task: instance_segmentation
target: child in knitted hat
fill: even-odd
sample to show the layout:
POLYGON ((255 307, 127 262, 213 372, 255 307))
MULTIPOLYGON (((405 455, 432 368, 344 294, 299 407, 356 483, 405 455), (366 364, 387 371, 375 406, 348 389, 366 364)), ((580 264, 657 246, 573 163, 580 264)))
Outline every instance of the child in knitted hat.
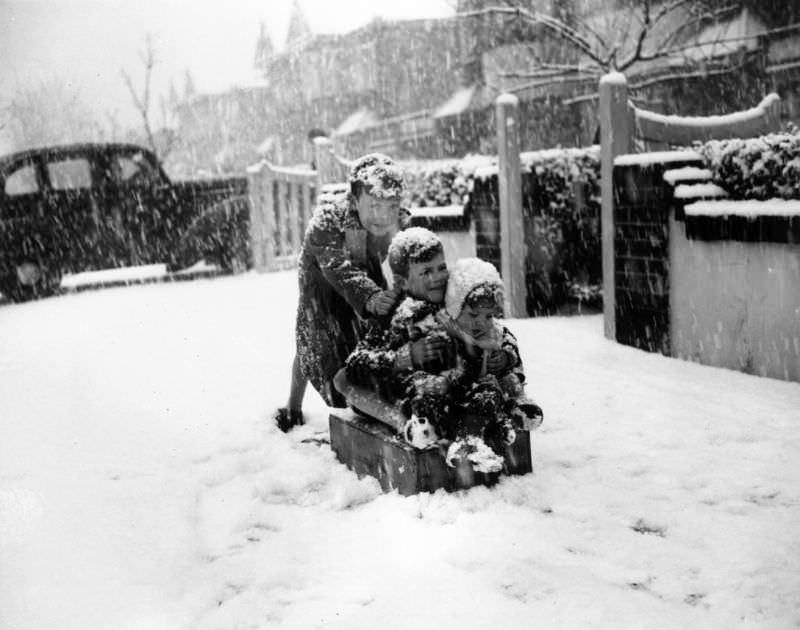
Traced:
POLYGON ((409 228, 395 236, 389 250, 389 260, 398 284, 409 293, 396 310, 387 329, 365 339, 347 360, 347 372, 349 380, 364 385, 372 384, 386 399, 395 400, 399 397, 405 415, 410 421, 433 426, 428 435, 430 445, 440 436, 452 442, 448 451, 448 462, 454 465, 457 459, 468 458, 477 471, 494 472, 502 469, 504 447, 515 440, 515 428, 535 428, 541 421, 541 409, 524 397, 524 375, 515 337, 493 319, 502 309, 503 286, 495 267, 477 258, 462 259, 455 263, 443 296, 441 292, 442 276, 432 275, 445 260, 438 237, 423 228, 409 228), (428 292, 414 277, 426 271, 429 276, 428 292), (441 310, 442 296, 446 306, 441 310))
POLYGON ((525 396, 524 385, 525 377, 516 339, 510 331, 496 320, 503 310, 503 284, 498 272, 490 263, 477 258, 467 258, 457 261, 451 269, 445 301, 445 308, 438 318, 457 346, 460 365, 450 391, 456 404, 450 419, 450 426, 442 431, 454 440, 448 451, 448 461, 464 457, 473 461, 484 451, 483 443, 489 444, 497 454, 516 439, 515 429, 534 429, 542 422, 542 411, 536 404, 525 396))

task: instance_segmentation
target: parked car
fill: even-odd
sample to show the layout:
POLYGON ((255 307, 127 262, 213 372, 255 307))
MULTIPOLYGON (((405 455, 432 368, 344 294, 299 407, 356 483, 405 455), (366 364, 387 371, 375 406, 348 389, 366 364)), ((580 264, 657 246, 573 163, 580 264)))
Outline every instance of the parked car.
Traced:
POLYGON ((46 147, 0 156, 0 292, 14 302, 54 293, 65 273, 165 262, 170 269, 186 267, 202 259, 228 270, 249 266, 249 214, 246 176, 171 182, 154 154, 141 146, 121 143, 96 143, 46 147))

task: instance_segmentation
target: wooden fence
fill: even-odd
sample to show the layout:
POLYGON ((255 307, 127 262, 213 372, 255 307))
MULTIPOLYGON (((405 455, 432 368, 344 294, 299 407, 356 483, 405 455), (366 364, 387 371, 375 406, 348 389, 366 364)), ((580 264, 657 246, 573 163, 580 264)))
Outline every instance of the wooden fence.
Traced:
MULTIPOLYGON (((250 206, 251 228, 250 232, 253 268, 259 271, 271 271, 291 267, 296 264, 302 243, 303 235, 319 195, 345 187, 351 161, 336 155, 331 140, 325 137, 319 137, 314 140, 316 169, 282 167, 263 161, 248 168, 248 190, 250 206)), ((434 230, 441 236, 447 255, 453 259, 475 255, 475 237, 462 206, 443 208, 411 208, 412 224, 424 226, 434 230)))
POLYGON ((613 183, 614 161, 617 156, 642 151, 659 151, 665 149, 690 146, 692 142, 756 136, 779 130, 780 124, 780 97, 776 94, 770 94, 757 106, 748 110, 723 116, 697 117, 666 116, 637 108, 629 102, 627 81, 622 73, 611 73, 601 79, 599 87, 599 114, 601 134, 601 166, 602 212, 601 218, 603 271, 603 291, 605 334, 609 339, 617 339, 616 320, 615 238, 616 232, 614 209, 615 201, 613 183))
POLYGON ((334 154, 330 138, 320 137, 314 140, 316 169, 276 166, 264 160, 247 169, 251 225, 250 235, 254 268, 259 271, 270 271, 295 266, 300 250, 304 233, 319 194, 328 186, 346 180, 347 162, 334 154))

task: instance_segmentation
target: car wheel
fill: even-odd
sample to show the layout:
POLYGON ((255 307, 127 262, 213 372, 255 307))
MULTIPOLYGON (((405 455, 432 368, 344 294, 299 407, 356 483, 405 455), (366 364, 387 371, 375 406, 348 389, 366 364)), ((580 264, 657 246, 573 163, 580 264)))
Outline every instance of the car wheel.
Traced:
POLYGON ((191 224, 178 247, 180 261, 187 266, 193 264, 202 259, 211 264, 216 264, 223 270, 236 273, 244 271, 250 267, 249 225, 249 208, 246 199, 231 199, 217 203, 206 211, 191 224))

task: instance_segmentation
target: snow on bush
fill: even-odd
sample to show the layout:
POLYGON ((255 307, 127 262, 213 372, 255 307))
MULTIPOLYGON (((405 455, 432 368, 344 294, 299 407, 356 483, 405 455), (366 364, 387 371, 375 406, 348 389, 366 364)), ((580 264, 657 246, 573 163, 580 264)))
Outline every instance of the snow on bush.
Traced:
POLYGON ((725 189, 732 199, 752 199, 761 200, 774 198, 791 199, 800 199, 800 130, 792 127, 782 133, 774 133, 755 138, 710 141, 696 147, 712 174, 713 182, 725 189))
POLYGON ((528 248, 527 280, 529 300, 534 313, 549 313, 570 300, 599 306, 601 299, 600 207, 601 203, 599 146, 578 149, 558 149, 522 154, 523 167, 531 175, 523 177, 523 201, 525 217, 533 229, 526 229, 526 241, 528 248))
MULTIPOLYGON (((599 145, 581 148, 560 148, 520 153, 523 184, 523 208, 526 224, 528 290, 534 314, 553 312, 567 301, 573 300, 598 306, 601 298, 600 227, 600 156, 599 145)), ((461 159, 398 162, 405 175, 409 204, 418 207, 440 207, 464 205, 474 191, 476 180, 491 181, 494 177, 492 203, 496 205, 498 164, 497 156, 469 155, 461 159)))
POLYGON ((484 165, 496 163, 497 158, 491 156, 469 155, 462 159, 453 159, 418 161, 402 161, 397 163, 404 173, 409 203, 415 207, 441 207, 465 205, 472 189, 476 170, 484 165))

